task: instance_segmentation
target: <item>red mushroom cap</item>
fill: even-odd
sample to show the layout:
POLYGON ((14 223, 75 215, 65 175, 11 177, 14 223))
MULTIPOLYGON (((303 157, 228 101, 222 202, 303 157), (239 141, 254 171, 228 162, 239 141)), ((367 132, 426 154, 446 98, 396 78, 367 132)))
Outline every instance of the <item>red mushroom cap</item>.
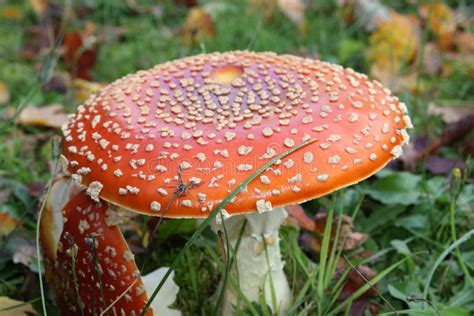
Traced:
POLYGON ((380 84, 353 70, 329 63, 287 55, 238 51, 194 56, 166 63, 125 77, 111 84, 85 102, 72 117, 64 129, 63 151, 68 161, 68 169, 78 181, 87 186, 89 194, 142 213, 172 217, 205 217, 234 189, 261 166, 283 151, 310 139, 317 141, 289 155, 254 181, 225 208, 229 214, 237 214, 300 202, 321 196, 364 179, 376 172, 401 153, 401 146, 409 140, 405 129, 411 125, 405 105, 380 84), (171 199, 169 210, 163 214, 171 199))
MULTIPOLYGON (((73 196, 63 208, 64 226, 58 243, 55 242, 51 232, 59 230, 53 227, 55 221, 52 208, 47 205, 44 211, 41 224, 41 242, 45 256, 46 277, 54 289, 56 294, 61 313, 65 315, 81 315, 80 309, 83 308, 84 315, 98 315, 107 307, 112 304, 109 315, 140 315, 148 299, 138 270, 133 256, 118 226, 109 222, 108 204, 103 201, 96 203, 83 191, 73 196), (73 258, 75 263, 73 267, 73 258)), ((153 315, 152 311, 148 310, 146 315, 153 315)))

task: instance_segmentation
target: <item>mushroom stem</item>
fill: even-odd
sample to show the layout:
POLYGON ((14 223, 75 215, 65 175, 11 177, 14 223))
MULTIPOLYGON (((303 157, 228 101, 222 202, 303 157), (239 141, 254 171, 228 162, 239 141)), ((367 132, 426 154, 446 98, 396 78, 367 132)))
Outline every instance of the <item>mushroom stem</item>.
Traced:
MULTIPOLYGON (((249 302, 261 302, 262 295, 266 303, 274 313, 285 314, 291 299, 291 291, 283 270, 284 264, 282 260, 279 243, 280 239, 278 232, 283 221, 287 216, 286 210, 282 207, 278 207, 271 212, 246 214, 234 216, 225 220, 226 229, 230 243, 234 250, 239 238, 239 234, 246 219, 247 221, 234 261, 230 277, 236 282, 227 282, 221 308, 221 315, 233 315, 238 310, 245 310, 246 306, 239 297, 241 292, 249 302)), ((212 228, 216 232, 224 232, 222 223, 215 223, 212 228)), ((216 296, 218 296, 223 285, 221 280, 216 296)), ((225 253, 229 253, 228 248, 225 253)))

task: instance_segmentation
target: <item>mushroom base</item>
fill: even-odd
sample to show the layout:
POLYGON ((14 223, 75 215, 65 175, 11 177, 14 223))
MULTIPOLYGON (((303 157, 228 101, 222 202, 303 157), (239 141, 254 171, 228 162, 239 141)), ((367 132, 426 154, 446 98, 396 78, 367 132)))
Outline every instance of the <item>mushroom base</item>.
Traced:
MULTIPOLYGON (((239 298, 241 292, 249 302, 261 302, 262 296, 265 302, 273 312, 281 315, 285 314, 291 299, 291 291, 286 277, 283 270, 284 264, 282 260, 279 243, 280 239, 278 232, 283 221, 287 216, 287 212, 282 206, 270 212, 262 213, 253 213, 234 216, 225 220, 226 229, 230 243, 234 249, 239 239, 239 234, 246 219, 246 226, 241 238, 240 244, 234 259, 230 277, 235 281, 228 280, 221 304, 221 315, 234 315, 236 310, 245 310, 246 306, 243 300, 239 298)), ((212 227, 215 232, 224 231, 222 223, 215 223, 212 227)), ((218 297, 222 288, 223 284, 221 283, 215 296, 218 297)))

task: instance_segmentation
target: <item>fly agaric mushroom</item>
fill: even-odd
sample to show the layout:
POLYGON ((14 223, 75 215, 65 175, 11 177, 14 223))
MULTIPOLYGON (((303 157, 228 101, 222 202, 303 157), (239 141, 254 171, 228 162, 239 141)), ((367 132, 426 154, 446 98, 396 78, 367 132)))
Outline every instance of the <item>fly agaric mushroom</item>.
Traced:
MULTIPOLYGON (((45 274, 56 293, 61 315, 94 315, 110 313, 114 315, 140 315, 147 301, 147 296, 161 280, 167 268, 160 268, 141 278, 133 257, 117 224, 115 212, 104 200, 97 203, 91 200, 84 190, 65 177, 60 177, 55 180, 45 204, 40 225, 40 238, 45 260, 45 274)), ((174 303, 179 287, 169 278, 146 315, 157 315, 180 316, 181 312, 167 307, 174 303)))
MULTIPOLYGON (((278 228, 287 215, 284 206, 316 198, 369 177, 403 152, 401 146, 409 140, 406 130, 411 124, 404 105, 379 83, 350 69, 320 61, 285 55, 235 51, 194 56, 162 64, 148 70, 129 75, 109 85, 85 102, 64 127, 63 158, 71 178, 87 188, 86 192, 95 201, 103 200, 117 206, 148 215, 176 218, 205 218, 233 190, 260 167, 288 149, 310 140, 315 141, 280 160, 239 193, 222 211, 227 219, 231 244, 235 245, 238 235, 236 226, 244 220, 248 221, 236 259, 239 286, 249 301, 259 301, 259 292, 264 291, 266 302, 276 312, 284 313, 291 298, 289 286, 284 274, 279 245, 278 228), (270 279, 276 292, 276 306, 272 304, 270 279)), ((221 314, 231 314, 237 301, 236 290, 229 286, 226 290, 221 314)), ((74 222, 77 227, 94 225, 88 217, 82 217, 83 222, 74 222)))

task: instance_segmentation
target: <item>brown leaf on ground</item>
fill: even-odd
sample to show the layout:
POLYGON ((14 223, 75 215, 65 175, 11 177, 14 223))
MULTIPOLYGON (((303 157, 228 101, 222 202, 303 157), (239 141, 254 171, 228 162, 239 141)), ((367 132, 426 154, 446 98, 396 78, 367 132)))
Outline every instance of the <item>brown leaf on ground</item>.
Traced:
POLYGON ((457 168, 461 170, 465 170, 465 163, 462 161, 456 161, 446 158, 435 155, 426 157, 425 164, 427 170, 431 173, 437 175, 449 175, 452 171, 452 169, 457 168))
POLYGON ((42 127, 60 128, 68 119, 67 114, 64 113, 64 109, 62 105, 58 104, 52 104, 47 106, 37 107, 25 107, 20 114, 18 119, 18 123, 25 125, 44 126, 42 127))
POLYGON ((299 31, 301 35, 306 35, 306 17, 305 19, 306 4, 305 0, 247 0, 247 11, 250 13, 259 12, 263 18, 267 23, 273 21, 276 12, 280 12, 288 18, 291 22, 297 26, 299 31))
POLYGON ((30 0, 31 8, 32 6, 33 10, 37 16, 42 17, 44 16, 48 7, 49 1, 47 0, 30 0))
POLYGON ((37 254, 37 250, 35 246, 31 244, 25 243, 26 244, 22 244, 15 248, 15 250, 13 254, 12 261, 16 264, 20 263, 28 267, 31 262, 37 259, 36 254, 37 254))
POLYGON ((26 315, 24 316, 35 315, 39 315, 34 309, 30 303, 15 300, 5 296, 0 296, 0 310, 4 310, 1 313, 2 316, 19 316, 26 315))
POLYGON ((413 172, 417 169, 416 168, 418 161, 418 157, 420 153, 418 152, 416 147, 415 142, 409 142, 409 143, 405 145, 404 150, 402 156, 399 158, 401 162, 402 161, 404 169, 408 171, 413 172))
POLYGON ((440 115, 444 122, 448 123, 448 124, 456 122, 463 118, 468 116, 474 113, 474 105, 456 106, 439 106, 431 102, 428 107, 428 114, 433 115, 440 115))
POLYGON ((396 13, 392 13, 389 19, 381 22, 375 32, 372 33, 369 39, 369 46, 367 54, 369 59, 372 63, 371 74, 376 78, 389 85, 393 82, 393 78, 399 77, 400 72, 405 66, 414 62, 416 58, 419 47, 419 41, 417 27, 415 23, 408 17, 396 13))
POLYGON ((442 147, 448 146, 456 142, 461 140, 474 130, 474 114, 471 114, 448 126, 439 138, 432 140, 426 149, 417 159, 422 159, 427 156, 431 155, 435 153, 442 147))
POLYGON ((4 6, 4 7, 0 9, 0 17, 5 18, 3 19, 18 21, 22 19, 23 15, 20 9, 20 7, 14 6, 4 6))
POLYGON ((190 46, 197 44, 201 41, 205 39, 209 39, 215 37, 215 32, 214 23, 211 16, 208 12, 201 8, 197 7, 194 7, 190 9, 185 21, 180 31, 180 37, 185 45, 190 46))
MULTIPOLYGON (((358 289, 363 286, 377 274, 369 267, 365 265, 362 265, 355 268, 357 269, 351 269, 347 278, 347 282, 344 286, 343 291, 341 294, 341 299, 345 299, 358 289)), ((377 294, 372 287, 364 294, 369 296, 377 294)), ((377 284, 374 288, 378 288, 377 284)))
POLYGON ((297 204, 298 205, 289 205, 285 206, 285 208, 289 214, 289 218, 295 221, 298 226, 303 229, 310 231, 314 231, 316 227, 314 221, 306 215, 306 214, 304 210, 301 206, 297 204))
MULTIPOLYGON (((367 234, 360 233, 355 231, 350 217, 346 215, 341 215, 341 224, 339 234, 339 238, 337 244, 338 249, 347 250, 355 249, 356 248, 367 240, 368 238, 367 234)), ((312 244, 317 248, 312 248, 319 251, 324 233, 327 220, 327 213, 319 213, 315 216, 314 220, 316 227, 315 232, 320 235, 315 238, 315 242, 312 244)), ((339 220, 339 217, 336 217, 333 221, 332 225, 330 246, 332 247, 332 244, 334 241, 339 220)))
MULTIPOLYGON (((350 271, 347 277, 342 291, 338 299, 341 302, 348 298, 351 295, 363 286, 369 281, 376 276, 376 273, 369 267, 365 265, 361 265, 350 271)), ((377 294, 378 284, 376 284, 370 288, 360 297, 352 303, 350 313, 351 316, 360 316, 365 315, 365 311, 369 311, 372 316, 378 314, 378 310, 376 306, 370 302, 370 299, 377 294)))
POLYGON ((0 82, 0 105, 2 105, 6 103, 10 100, 10 93, 7 85, 1 81, 0 82))
POLYGON ((80 79, 74 79, 72 82, 72 87, 74 90, 75 94, 75 98, 77 101, 81 103, 88 99, 92 94, 96 93, 102 88, 106 86, 108 84, 102 83, 92 82, 80 79))
POLYGON ((97 57, 97 39, 94 34, 96 28, 94 23, 88 22, 85 26, 84 31, 80 32, 67 32, 64 34, 63 45, 64 51, 63 58, 66 65, 73 76, 85 80, 91 80, 92 76, 90 72, 95 64, 97 57))
MULTIPOLYGON (((301 241, 304 247, 315 252, 319 252, 320 250, 327 220, 327 213, 318 213, 312 220, 308 217, 300 205, 294 205, 290 206, 285 206, 291 218, 296 221, 301 228, 306 231, 301 236, 301 241)), ((339 219, 341 223, 337 244, 338 249, 347 250, 355 249, 368 239, 367 235, 355 231, 350 217, 343 214, 341 218, 337 217, 333 220, 331 232, 330 246, 331 248, 335 240, 339 219)))
POLYGON ((473 33, 465 32, 457 32, 453 40, 456 47, 456 49, 459 53, 468 54, 474 54, 474 35, 473 33))
POLYGON ((355 22, 363 27, 367 31, 371 32, 377 29, 382 22, 388 20, 392 14, 393 10, 376 0, 361 0, 357 1, 349 0, 339 0, 339 4, 343 9, 345 14, 346 14, 345 18, 347 22, 351 24, 355 22))
POLYGON ((299 30, 302 35, 306 34, 306 24, 305 15, 306 5, 303 0, 277 0, 277 4, 280 11, 293 23, 298 26, 299 30))
POLYGON ((6 236, 10 234, 20 223, 20 220, 11 216, 6 212, 0 212, 0 236, 6 236))
POLYGON ((175 0, 173 1, 176 5, 180 5, 188 7, 188 8, 195 7, 198 5, 198 1, 196 0, 175 0))
POLYGON ((405 74, 400 74, 397 72, 393 72, 393 69, 385 67, 383 65, 373 64, 370 70, 371 75, 379 80, 383 84, 388 87, 395 92, 406 91, 413 93, 417 92, 421 92, 425 90, 425 86, 422 81, 418 82, 418 77, 416 72, 412 72, 405 74))
POLYGON ((469 140, 465 143, 464 154, 465 156, 469 156, 474 157, 474 140, 469 140))
POLYGON ((419 8, 419 13, 421 17, 430 30, 436 37, 437 42, 441 49, 446 51, 453 48, 453 40, 455 36, 456 30, 456 19, 454 13, 449 6, 441 2, 437 2, 435 3, 428 3, 422 4, 419 8))

